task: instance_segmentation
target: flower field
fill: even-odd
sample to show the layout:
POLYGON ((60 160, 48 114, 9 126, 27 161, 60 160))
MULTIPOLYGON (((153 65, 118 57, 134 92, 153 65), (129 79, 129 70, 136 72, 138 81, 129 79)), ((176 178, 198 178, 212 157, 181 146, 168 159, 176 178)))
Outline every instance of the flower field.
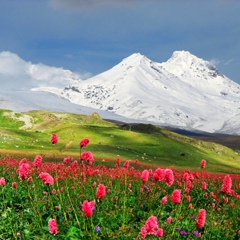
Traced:
MULTIPOLYGON (((138 160, 121 161, 118 157, 114 167, 108 167, 99 162, 95 161, 92 152, 82 151, 90 141, 84 138, 79 144, 80 150, 80 156, 78 160, 68 156, 60 161, 49 161, 38 154, 34 159, 5 157, 0 160, 0 189, 1 193, 0 210, 0 239, 62 239, 66 240, 83 239, 196 239, 240 239, 240 174, 223 174, 207 172, 207 161, 200 159, 199 164, 201 170, 197 172, 158 167, 152 169, 144 167, 138 160)), ((55 135, 51 140, 52 144, 57 144, 59 138, 55 135)))

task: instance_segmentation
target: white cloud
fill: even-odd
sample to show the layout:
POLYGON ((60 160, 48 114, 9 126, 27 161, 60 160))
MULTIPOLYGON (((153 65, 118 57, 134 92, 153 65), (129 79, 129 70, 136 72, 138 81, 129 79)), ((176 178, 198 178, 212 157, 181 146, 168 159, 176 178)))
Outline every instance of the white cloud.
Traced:
POLYGON ((216 58, 211 58, 213 59, 209 60, 210 63, 215 66, 219 65, 221 62, 220 60, 216 58))
POLYGON ((29 90, 33 88, 44 87, 53 87, 57 88, 62 89, 68 85, 73 83, 81 79, 80 75, 64 69, 60 68, 53 67, 42 64, 32 64, 31 62, 27 62, 22 59, 17 55, 10 52, 0 52, 0 72, 1 90, 29 90))

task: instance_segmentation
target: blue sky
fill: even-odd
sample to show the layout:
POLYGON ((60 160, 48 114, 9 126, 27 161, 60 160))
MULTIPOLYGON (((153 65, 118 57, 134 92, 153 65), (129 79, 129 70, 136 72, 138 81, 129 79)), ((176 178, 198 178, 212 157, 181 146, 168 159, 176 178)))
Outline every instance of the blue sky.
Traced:
POLYGON ((222 0, 30 0, 0 0, 0 51, 9 51, 17 54, 25 60, 34 63, 41 63, 52 66, 61 67, 81 74, 83 78, 100 73, 109 69, 118 63, 124 58, 136 52, 140 52, 152 60, 158 62, 167 61, 175 50, 186 50, 199 57, 214 63, 221 72, 240 84, 240 1, 222 0))

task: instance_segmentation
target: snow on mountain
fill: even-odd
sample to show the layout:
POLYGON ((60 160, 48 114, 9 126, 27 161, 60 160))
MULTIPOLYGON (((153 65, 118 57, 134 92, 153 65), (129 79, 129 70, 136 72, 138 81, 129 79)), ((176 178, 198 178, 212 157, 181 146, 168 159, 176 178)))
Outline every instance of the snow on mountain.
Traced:
POLYGON ((41 64, 34 64, 25 61, 11 52, 0 52, 0 107, 16 111, 27 111, 37 109, 43 109, 55 111, 62 111, 87 114, 98 112, 102 118, 106 118, 128 122, 151 122, 159 125, 175 127, 190 130, 199 130, 209 132, 219 132, 240 135, 240 86, 219 72, 217 68, 208 62, 185 51, 176 51, 166 63, 157 63, 138 53, 131 55, 109 70, 86 80, 81 80, 81 76, 70 71, 41 64))
POLYGON ((96 112, 103 118, 107 118, 127 122, 131 120, 110 112, 102 111, 101 110, 87 107, 77 104, 72 103, 68 100, 60 96, 60 93, 65 86, 74 83, 81 81, 81 77, 77 74, 71 72, 71 71, 39 64, 34 64, 25 61, 15 54, 10 52, 0 52, 0 109, 7 109, 18 112, 43 109, 52 111, 69 112, 88 115, 96 112))
POLYGON ((184 128, 190 130, 200 130, 210 132, 225 132, 225 126, 228 126, 228 130, 234 132, 235 127, 238 131, 237 134, 240 134, 239 128, 234 125, 233 130, 227 122, 240 113, 240 86, 220 73, 215 66, 185 51, 178 51, 165 63, 160 63, 154 62, 139 53, 136 53, 126 58, 111 69, 87 80, 76 83, 68 86, 62 91, 61 95, 74 103, 109 111, 130 118, 138 120, 150 121, 160 124, 184 128))

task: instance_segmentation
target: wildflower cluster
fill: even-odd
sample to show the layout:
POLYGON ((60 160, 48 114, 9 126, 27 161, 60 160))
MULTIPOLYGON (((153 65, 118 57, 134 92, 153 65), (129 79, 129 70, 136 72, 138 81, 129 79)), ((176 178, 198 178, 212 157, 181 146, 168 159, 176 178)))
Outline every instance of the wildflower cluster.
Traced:
MULTIPOLYGON (((81 153, 77 160, 70 156, 64 157, 62 161, 53 163, 38 154, 33 160, 25 158, 20 160, 9 157, 0 158, 0 183, 1 193, 0 210, 1 214, 0 223, 0 231, 2 239, 35 239, 36 235, 40 239, 50 239, 54 238, 65 239, 143 239, 147 238, 178 239, 195 239, 199 238, 206 239, 238 239, 240 235, 239 222, 240 192, 240 175, 207 173, 206 160, 199 162, 199 172, 194 172, 187 170, 176 170, 169 168, 158 167, 154 169, 146 168, 138 161, 116 159, 115 167, 109 167, 101 165, 97 165, 92 153, 88 151, 81 153)), ((89 139, 85 139, 80 142, 80 149, 87 146, 89 139)), ((59 137, 55 134, 51 141, 52 144, 57 144, 59 137)))

